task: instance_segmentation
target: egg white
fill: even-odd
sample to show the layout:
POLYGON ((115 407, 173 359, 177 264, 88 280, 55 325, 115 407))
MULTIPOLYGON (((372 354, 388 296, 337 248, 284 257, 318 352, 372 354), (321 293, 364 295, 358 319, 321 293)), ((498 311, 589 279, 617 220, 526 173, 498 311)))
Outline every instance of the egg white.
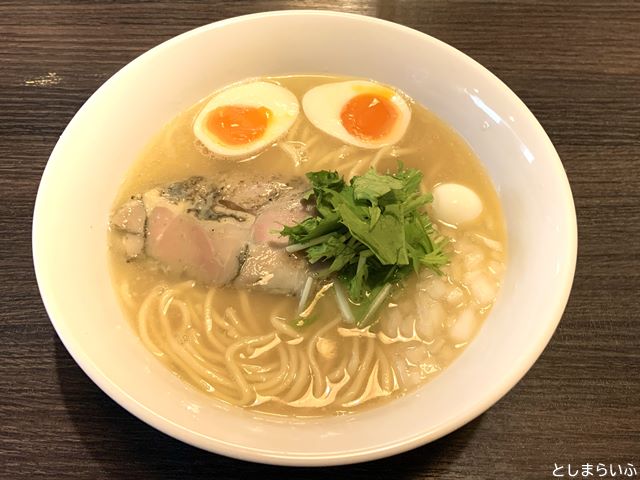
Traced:
POLYGON ((397 143, 404 136, 411 119, 411 109, 401 94, 390 88, 374 82, 356 80, 324 84, 313 88, 306 92, 302 100, 303 110, 307 118, 315 127, 344 142, 361 148, 376 149, 397 143), (394 125, 389 133, 380 139, 370 140, 364 139, 354 136, 345 129, 341 120, 341 113, 344 106, 355 96, 368 93, 378 93, 382 90, 386 90, 389 94, 389 99, 397 109, 398 115, 394 125))
POLYGON ((256 154, 270 146, 286 134, 296 120, 299 113, 299 103, 295 95, 285 88, 277 84, 263 81, 253 81, 231 86, 214 94, 202 109, 194 121, 193 130, 196 137, 211 153, 225 157, 247 157, 256 154), (264 134, 258 139, 250 143, 239 145, 227 145, 206 127, 207 115, 220 106, 236 106, 259 107, 264 107, 270 110, 272 114, 264 134))
POLYGON ((433 190, 433 201, 432 206, 435 218, 448 224, 455 226, 474 220, 479 216, 483 209, 483 205, 481 200, 475 192, 467 187, 456 183, 446 183, 436 186, 433 190))

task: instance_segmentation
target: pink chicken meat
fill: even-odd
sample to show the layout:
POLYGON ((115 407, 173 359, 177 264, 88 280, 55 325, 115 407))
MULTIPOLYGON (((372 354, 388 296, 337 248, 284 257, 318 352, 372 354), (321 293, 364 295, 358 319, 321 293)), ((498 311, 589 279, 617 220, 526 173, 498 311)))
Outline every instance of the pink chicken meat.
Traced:
POLYGON ((308 186, 300 179, 285 181, 276 177, 264 180, 230 177, 210 179, 194 177, 150 190, 134 196, 118 208, 111 218, 111 226, 120 232, 124 255, 129 259, 137 259, 146 256, 153 258, 169 271, 209 285, 262 290, 267 292, 294 295, 298 294, 310 273, 306 262, 285 252, 286 241, 276 233, 282 226, 297 223, 310 215, 310 211, 300 200, 308 186))

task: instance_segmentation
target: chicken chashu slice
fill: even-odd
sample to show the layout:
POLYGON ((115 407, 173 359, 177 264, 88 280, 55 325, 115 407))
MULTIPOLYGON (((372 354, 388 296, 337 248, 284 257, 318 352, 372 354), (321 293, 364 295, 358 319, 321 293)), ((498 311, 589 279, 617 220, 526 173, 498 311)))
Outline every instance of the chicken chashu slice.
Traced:
POLYGON ((145 255, 159 261, 167 270, 209 285, 263 290, 272 293, 295 295, 299 293, 309 273, 306 261, 292 256, 285 251, 286 241, 276 233, 282 226, 296 223, 309 216, 309 212, 301 202, 302 195, 308 187, 302 179, 284 180, 277 177, 261 180, 240 177, 236 175, 212 179, 195 177, 156 188, 134 196, 117 209, 111 219, 111 225, 122 233, 123 252, 130 260, 145 255))

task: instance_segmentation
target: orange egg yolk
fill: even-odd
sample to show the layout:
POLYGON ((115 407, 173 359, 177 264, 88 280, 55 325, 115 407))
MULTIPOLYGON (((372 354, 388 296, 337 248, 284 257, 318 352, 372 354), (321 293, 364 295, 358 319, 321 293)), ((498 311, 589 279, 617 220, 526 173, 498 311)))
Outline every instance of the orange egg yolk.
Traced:
POLYGON ((377 94, 365 93, 354 96, 346 103, 341 112, 340 118, 345 129, 352 135, 364 140, 377 140, 386 136, 392 129, 398 115, 396 107, 388 98, 377 94))
POLYGON ((248 144, 262 137, 267 128, 269 121, 272 116, 272 111, 265 107, 261 107, 230 105, 218 107, 210 112, 207 118, 206 125, 208 130, 216 136, 219 140, 228 145, 243 145, 248 144))

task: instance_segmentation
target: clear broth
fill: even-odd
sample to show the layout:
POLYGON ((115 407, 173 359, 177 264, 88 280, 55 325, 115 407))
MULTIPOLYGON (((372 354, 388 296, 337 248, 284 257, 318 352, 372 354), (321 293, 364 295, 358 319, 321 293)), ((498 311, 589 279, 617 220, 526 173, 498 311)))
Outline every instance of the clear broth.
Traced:
MULTIPOLYGON (((175 374, 218 399, 275 414, 312 416, 350 412, 365 405, 375 405, 404 394, 427 382, 450 364, 463 350, 480 326, 495 301, 506 259, 506 234, 500 201, 483 166, 462 138, 429 110, 413 102, 411 123, 403 139, 392 147, 369 151, 348 146, 312 127, 302 112, 287 136, 254 158, 242 162, 211 158, 195 139, 191 125, 206 99, 176 116, 148 143, 127 174, 114 204, 115 209, 131 196, 155 187, 195 175, 218 176, 227 171, 245 172, 249 175, 279 173, 288 177, 319 169, 334 169, 347 177, 364 172, 373 163, 378 171, 396 170, 398 161, 424 172, 423 188, 429 192, 438 184, 449 182, 463 184, 475 191, 485 205, 480 218, 457 229, 434 221, 438 230, 452 239, 449 251, 452 261, 441 278, 427 271, 409 279, 400 293, 394 294, 376 326, 367 331, 349 330, 340 324, 338 311, 331 301, 323 301, 321 318, 302 332, 303 338, 298 344, 274 330, 270 314, 289 322, 298 307, 296 298, 222 288, 214 290, 167 273, 152 259, 143 259, 127 262, 120 249, 118 232, 109 232, 111 269, 114 285, 130 323, 143 341, 175 374), (233 374, 207 336, 205 314, 208 300, 222 320, 231 306, 249 336, 273 336, 281 346, 263 354, 257 363, 246 350, 242 369, 248 377, 275 365, 267 376, 290 368, 295 355, 297 372, 291 373, 291 387, 274 396, 258 392, 249 402, 235 401, 232 388, 214 386, 216 376, 233 381, 233 374), (155 312, 172 301, 187 304, 189 319, 181 318, 179 308, 168 308, 165 325, 155 312), (146 308, 147 322, 141 327, 141 308, 146 308)), ((300 99, 309 88, 331 81, 340 81, 346 78, 302 75, 270 78, 292 91, 300 99)), ((226 348, 233 344, 233 334, 221 332, 217 342, 226 348)))

